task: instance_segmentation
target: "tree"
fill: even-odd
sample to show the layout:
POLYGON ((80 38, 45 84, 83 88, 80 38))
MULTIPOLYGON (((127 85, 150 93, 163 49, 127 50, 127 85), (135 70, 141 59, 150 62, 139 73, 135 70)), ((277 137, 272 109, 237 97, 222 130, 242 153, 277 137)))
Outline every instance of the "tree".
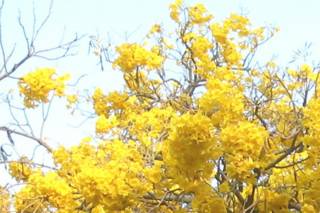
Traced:
MULTIPOLYGON (((177 0, 170 5, 170 16, 175 24, 175 30, 167 32, 163 25, 154 25, 142 43, 124 43, 116 46, 114 50, 93 40, 91 44, 101 63, 111 63, 114 69, 122 73, 125 84, 123 90, 105 94, 102 89, 96 88, 90 98, 96 119, 96 136, 84 138, 79 144, 70 148, 62 147, 54 149, 48 144, 40 143, 48 152, 54 162, 52 166, 40 165, 25 157, 9 163, 10 174, 24 186, 13 195, 13 206, 17 212, 236 212, 316 212, 320 211, 319 166, 319 144, 320 122, 318 91, 319 67, 301 63, 295 68, 282 68, 274 62, 254 63, 254 57, 260 45, 269 40, 277 30, 263 27, 254 28, 247 17, 235 14, 218 23, 202 4, 186 7, 181 0, 177 0)), ((68 75, 57 75, 54 68, 40 68, 20 77, 18 84, 26 108, 36 108, 42 104, 47 104, 52 96, 66 97, 71 105, 83 101, 76 96, 65 92, 68 75)), ((15 130, 2 129, 10 136, 15 130)), ((2 202, 9 203, 8 198, 4 197, 2 202)))

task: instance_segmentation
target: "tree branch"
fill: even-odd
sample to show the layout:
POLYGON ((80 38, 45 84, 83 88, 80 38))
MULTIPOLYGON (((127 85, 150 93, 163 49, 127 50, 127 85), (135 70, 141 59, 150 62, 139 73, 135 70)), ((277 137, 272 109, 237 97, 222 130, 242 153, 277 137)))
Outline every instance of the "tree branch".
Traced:
POLYGON ((47 143, 42 140, 32 136, 28 135, 28 134, 16 131, 4 126, 2 126, 1 128, 0 126, 0 131, 4 131, 9 135, 14 134, 22 136, 35 141, 40 145, 46 148, 49 153, 52 153, 53 151, 53 150, 47 143))

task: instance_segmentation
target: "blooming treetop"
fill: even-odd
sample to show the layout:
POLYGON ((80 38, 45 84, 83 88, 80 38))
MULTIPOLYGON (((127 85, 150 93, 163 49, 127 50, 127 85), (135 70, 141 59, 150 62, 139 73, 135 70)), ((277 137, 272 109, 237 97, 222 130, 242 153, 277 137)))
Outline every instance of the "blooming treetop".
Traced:
MULTIPOLYGON (((125 43, 115 47, 115 57, 109 60, 115 71, 122 72, 125 83, 124 90, 105 93, 97 87, 90 98, 96 117, 96 137, 83 139, 78 145, 68 148, 47 149, 55 165, 49 170, 36 166, 31 160, 24 157, 9 164, 10 174, 24 186, 13 195, 13 204, 16 212, 90 212, 94 213, 115 212, 285 212, 292 210, 299 212, 320 212, 319 154, 320 146, 320 102, 318 98, 319 68, 304 64, 294 69, 282 69, 272 61, 258 67, 251 63, 258 47, 273 36, 277 30, 252 26, 248 18, 234 13, 219 23, 201 3, 186 7, 181 0, 177 0, 170 5, 170 16, 176 26, 172 32, 166 31, 165 25, 155 24, 141 43, 125 43)), ((39 103, 47 103, 49 96, 67 97, 68 107, 82 100, 65 92, 68 75, 57 75, 53 68, 41 68, 24 75, 18 83, 25 107, 36 108, 39 103)), ((10 201, 7 191, 1 190, 0 209, 5 207, 10 201)))

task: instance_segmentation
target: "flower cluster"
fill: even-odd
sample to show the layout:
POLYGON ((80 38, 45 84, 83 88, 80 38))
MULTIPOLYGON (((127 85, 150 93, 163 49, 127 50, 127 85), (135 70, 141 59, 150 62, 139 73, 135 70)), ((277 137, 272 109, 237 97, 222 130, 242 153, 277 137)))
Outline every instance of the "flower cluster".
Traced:
POLYGON ((8 191, 4 188, 0 186, 0 212, 5 213, 9 213, 10 207, 10 196, 8 191))
POLYGON ((248 179, 252 177, 254 167, 255 168, 260 168, 259 162, 259 158, 262 150, 267 139, 268 135, 264 128, 262 127, 246 121, 242 121, 235 125, 230 125, 222 129, 220 137, 222 144, 222 148, 226 156, 226 160, 230 163, 227 169, 228 174, 232 177, 235 177, 239 179, 248 179))
POLYGON ((117 125, 117 121, 116 117, 113 116, 109 118, 107 118, 103 115, 100 115, 97 120, 96 123, 96 133, 105 133, 109 131, 109 130, 117 125))
POLYGON ((174 0, 176 1, 171 4, 170 5, 170 15, 171 19, 175 21, 175 22, 179 22, 180 11, 182 4, 183 1, 181 0, 174 0))
POLYGON ((207 14, 206 15, 207 11, 206 7, 202 4, 199 3, 189 8, 189 15, 192 23, 195 24, 201 24, 209 22, 213 17, 211 14, 207 14))
POLYGON ((25 157, 21 157, 18 161, 11 162, 9 165, 10 174, 14 177, 15 177, 16 180, 20 181, 20 180, 24 181, 28 180, 29 176, 32 174, 31 161, 29 160, 25 157))
POLYGON ((128 144, 124 144, 120 141, 105 141, 97 147, 85 141, 79 145, 68 150, 62 147, 56 150, 53 155, 56 162, 61 167, 56 171, 45 173, 38 171, 33 172, 26 181, 27 185, 18 192, 15 196, 15 206, 18 211, 22 211, 29 212, 33 209, 39 209, 34 212, 44 212, 52 208, 57 208, 61 212, 73 212, 77 209, 82 209, 83 211, 88 208, 93 209, 96 213, 100 209, 107 211, 121 211, 131 206, 135 207, 137 198, 145 194, 151 187, 148 183, 143 174, 144 167, 142 159, 139 153, 137 152, 133 143, 128 144))
POLYGON ((193 115, 188 113, 178 117, 174 117, 171 121, 170 126, 169 136, 167 140, 164 144, 163 150, 164 160, 166 164, 173 168, 173 172, 176 173, 177 177, 195 179, 198 175, 204 178, 210 177, 213 168, 209 160, 217 158, 219 155, 219 151, 216 145, 216 139, 213 134, 210 124, 210 119, 207 117, 198 113, 193 115), (197 150, 196 152, 191 150, 197 150))
POLYGON ((131 72, 135 70, 140 67, 145 67, 145 68, 150 70, 160 68, 163 62, 163 58, 155 48, 150 51, 146 49, 142 46, 138 44, 134 43, 133 44, 127 43, 126 43, 117 47, 116 49, 119 55, 119 56, 113 63, 114 67, 118 67, 125 72, 131 72))
POLYGON ((50 92, 54 92, 54 95, 60 96, 64 96, 65 86, 65 82, 71 77, 67 74, 62 76, 55 77, 56 70, 52 68, 38 68, 22 77, 19 82, 19 88, 20 92, 24 97, 24 103, 27 108, 35 108, 38 103, 49 103, 49 98, 50 92))

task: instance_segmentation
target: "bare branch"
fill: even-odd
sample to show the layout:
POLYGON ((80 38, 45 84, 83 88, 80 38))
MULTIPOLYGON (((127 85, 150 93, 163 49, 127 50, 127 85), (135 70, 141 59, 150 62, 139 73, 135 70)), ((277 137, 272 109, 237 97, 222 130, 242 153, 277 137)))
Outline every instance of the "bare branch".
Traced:
POLYGON ((4 131, 8 133, 6 134, 12 135, 10 134, 14 134, 22 136, 26 138, 28 138, 35 141, 36 142, 40 145, 46 148, 47 150, 47 151, 51 153, 53 150, 47 143, 42 140, 35 137, 29 135, 25 133, 19 132, 15 130, 13 130, 7 127, 3 126, 1 128, 0 126, 0 131, 4 131))

